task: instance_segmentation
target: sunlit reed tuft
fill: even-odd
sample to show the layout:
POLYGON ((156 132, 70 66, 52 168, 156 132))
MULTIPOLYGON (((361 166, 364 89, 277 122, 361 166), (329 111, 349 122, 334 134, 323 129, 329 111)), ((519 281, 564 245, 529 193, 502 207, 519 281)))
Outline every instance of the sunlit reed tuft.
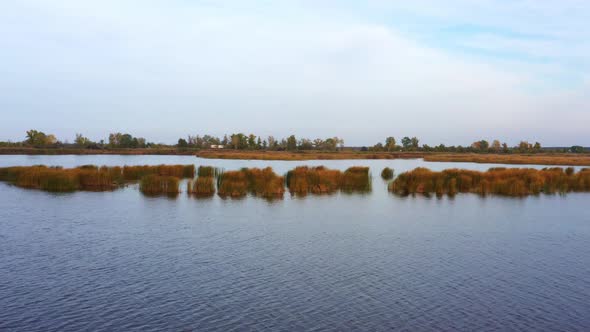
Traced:
POLYGON ((450 169, 439 172, 434 172, 424 168, 417 168, 411 171, 400 174, 389 186, 389 190, 397 194, 404 195, 420 193, 421 194, 454 195, 458 193, 477 193, 481 195, 491 194, 509 196, 517 196, 534 195, 542 193, 548 194, 590 191, 590 171, 581 170, 575 174, 573 168, 564 169, 560 168, 545 168, 541 170, 532 169, 504 168, 492 168, 485 172, 457 169, 450 169))

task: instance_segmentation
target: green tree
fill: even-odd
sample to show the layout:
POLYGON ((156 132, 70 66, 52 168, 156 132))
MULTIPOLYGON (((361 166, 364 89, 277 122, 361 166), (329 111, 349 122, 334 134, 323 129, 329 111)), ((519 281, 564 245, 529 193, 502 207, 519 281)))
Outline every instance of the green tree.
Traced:
POLYGON ((407 137, 403 137, 401 141, 403 146, 404 150, 408 150, 412 144, 412 140, 409 137, 405 136, 407 137))
POLYGON ((180 148, 184 148, 188 147, 188 143, 185 139, 181 138, 178 141, 177 147, 178 146, 180 148))
POLYGON ((76 136, 75 140, 75 144, 80 147, 86 147, 92 144, 92 142, 86 137, 79 133, 77 133, 76 136))
POLYGON ((248 137, 247 144, 248 144, 248 148, 252 150, 256 149, 256 136, 254 134, 250 134, 248 137))
POLYGON ((46 139, 46 134, 40 131, 34 130, 32 129, 26 132, 26 143, 27 143, 34 146, 40 146, 45 145, 46 139))
POLYGON ((385 141, 385 149, 390 152, 395 150, 396 148, 396 141, 394 137, 387 137, 385 141))
POLYGON ((286 146, 287 150, 292 151, 296 150, 297 148, 297 140, 295 136, 296 135, 292 135, 287 138, 287 142, 286 146))

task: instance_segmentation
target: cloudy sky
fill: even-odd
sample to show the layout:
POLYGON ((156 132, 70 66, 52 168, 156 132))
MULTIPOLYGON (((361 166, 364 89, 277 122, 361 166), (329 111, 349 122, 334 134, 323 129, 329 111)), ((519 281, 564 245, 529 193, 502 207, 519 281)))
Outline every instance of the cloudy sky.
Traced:
POLYGON ((513 144, 522 139, 542 142, 544 146, 590 144, 590 5, 587 0, 485 0, 343 1, 153 0, 20 0, 0 2, 0 140, 22 140, 27 129, 36 128, 72 141, 77 131, 97 140, 107 137, 109 132, 120 131, 146 137, 151 141, 171 143, 188 134, 207 133, 218 135, 239 131, 264 135, 316 137, 343 136, 347 145, 371 145, 387 136, 418 136, 422 143, 468 144, 477 138, 498 139, 513 144))

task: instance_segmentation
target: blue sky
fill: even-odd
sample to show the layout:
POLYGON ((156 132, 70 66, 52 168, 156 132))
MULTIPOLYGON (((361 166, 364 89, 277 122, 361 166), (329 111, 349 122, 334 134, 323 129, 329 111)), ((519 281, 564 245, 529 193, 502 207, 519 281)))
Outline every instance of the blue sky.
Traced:
POLYGON ((498 139, 514 144, 523 139, 550 145, 590 145, 588 126, 590 122, 590 5, 585 1, 429 0, 405 1, 179 1, 131 1, 22 0, 0 2, 0 108, 3 114, 0 129, 0 140, 21 140, 26 130, 36 128, 71 141, 78 131, 98 141, 113 131, 128 132, 158 142, 174 143, 181 135, 210 133, 216 135, 238 131, 263 135, 314 137, 343 136, 347 145, 369 145, 388 136, 419 136, 424 144, 468 144, 477 138, 498 139))

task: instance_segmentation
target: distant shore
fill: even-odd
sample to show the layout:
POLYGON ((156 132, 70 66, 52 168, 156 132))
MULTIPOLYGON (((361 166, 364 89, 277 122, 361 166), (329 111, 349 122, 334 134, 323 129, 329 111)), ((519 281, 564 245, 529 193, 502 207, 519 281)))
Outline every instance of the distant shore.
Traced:
POLYGON ((198 150, 196 149, 161 148, 141 148, 99 149, 69 148, 40 148, 18 147, 8 147, 4 148, 0 148, 0 155, 195 155, 198 150))
POLYGON ((433 162, 465 162, 499 164, 582 166, 590 166, 590 154, 558 153, 515 154, 471 153, 405 152, 377 152, 348 150, 340 151, 253 151, 235 150, 212 150, 173 148, 106 149, 47 148, 10 147, 12 148, 0 148, 0 155, 193 155, 201 158, 214 159, 259 160, 352 160, 393 159, 413 159, 422 158, 426 161, 433 162))

